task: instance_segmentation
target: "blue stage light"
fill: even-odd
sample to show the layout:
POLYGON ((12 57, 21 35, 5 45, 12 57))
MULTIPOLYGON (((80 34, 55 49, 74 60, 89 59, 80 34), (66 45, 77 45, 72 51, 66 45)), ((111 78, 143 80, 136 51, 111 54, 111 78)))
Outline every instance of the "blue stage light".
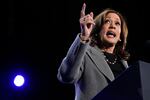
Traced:
POLYGON ((24 85, 25 80, 23 76, 22 75, 18 75, 14 78, 14 82, 15 86, 20 87, 24 85))

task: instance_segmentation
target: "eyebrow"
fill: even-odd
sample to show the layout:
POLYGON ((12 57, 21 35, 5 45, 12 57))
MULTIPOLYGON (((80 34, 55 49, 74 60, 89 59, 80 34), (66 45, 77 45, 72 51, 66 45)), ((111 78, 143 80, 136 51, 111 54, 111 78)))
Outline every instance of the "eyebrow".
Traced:
MULTIPOLYGON (((115 20, 119 21, 120 22, 122 21, 118 18, 115 18, 115 20)), ((105 17, 105 19, 111 19, 111 17, 105 17)))

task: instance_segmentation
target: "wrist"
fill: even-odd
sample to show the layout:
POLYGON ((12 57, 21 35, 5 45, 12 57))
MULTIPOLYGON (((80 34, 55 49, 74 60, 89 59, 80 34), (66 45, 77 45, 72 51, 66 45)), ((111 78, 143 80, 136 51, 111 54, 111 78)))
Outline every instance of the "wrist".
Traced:
POLYGON ((79 34, 79 37, 82 43, 86 43, 89 42, 90 39, 85 36, 84 36, 81 34, 79 34))
POLYGON ((83 33, 79 34, 80 39, 83 41, 88 41, 90 39, 86 36, 84 36, 81 34, 83 33))

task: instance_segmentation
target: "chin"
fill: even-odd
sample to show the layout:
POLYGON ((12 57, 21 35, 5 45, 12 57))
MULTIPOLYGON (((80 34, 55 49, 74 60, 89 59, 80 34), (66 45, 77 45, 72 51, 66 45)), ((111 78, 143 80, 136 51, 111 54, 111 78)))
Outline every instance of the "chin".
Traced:
POLYGON ((106 40, 107 43, 112 44, 116 44, 117 42, 118 41, 110 40, 106 40))

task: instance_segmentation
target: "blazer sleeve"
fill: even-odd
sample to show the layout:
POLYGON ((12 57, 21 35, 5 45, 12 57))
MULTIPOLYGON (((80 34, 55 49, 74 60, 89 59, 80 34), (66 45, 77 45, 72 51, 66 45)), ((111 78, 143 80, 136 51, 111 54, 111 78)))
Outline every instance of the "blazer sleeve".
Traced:
POLYGON ((62 81, 60 82, 69 83, 73 83, 77 81, 81 76, 82 73, 84 69, 83 65, 84 61, 84 57, 85 53, 86 52, 89 45, 89 41, 88 43, 82 43, 80 39, 79 35, 79 33, 69 49, 66 56, 62 61, 58 70, 57 76, 58 80, 62 81))

